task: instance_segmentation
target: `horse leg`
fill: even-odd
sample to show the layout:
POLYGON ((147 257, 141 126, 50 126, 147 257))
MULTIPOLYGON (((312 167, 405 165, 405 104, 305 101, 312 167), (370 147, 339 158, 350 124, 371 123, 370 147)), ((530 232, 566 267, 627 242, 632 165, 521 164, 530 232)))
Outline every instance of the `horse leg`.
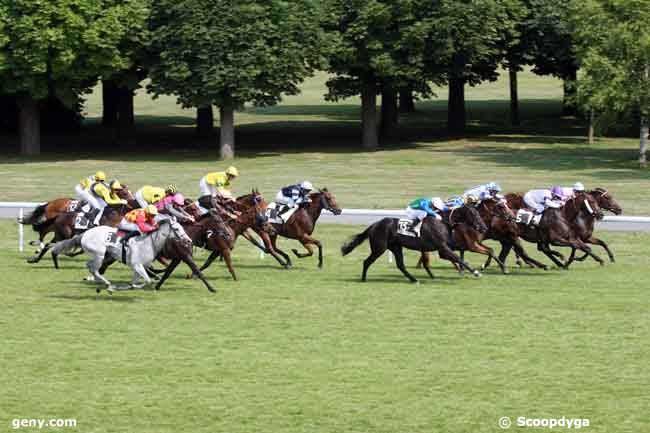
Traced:
POLYGON ((237 281, 237 277, 232 263, 231 252, 229 249, 223 251, 222 257, 223 257, 229 271, 234 281, 237 281))
POLYGON ((515 240, 510 246, 510 248, 514 247, 515 251, 529 266, 534 266, 548 271, 548 266, 534 259, 527 254, 524 249, 519 239, 515 239, 515 240))
POLYGON ((500 241, 501 245, 501 251, 499 254, 499 259, 502 263, 506 263, 507 256, 508 256, 513 246, 511 243, 503 242, 505 241, 500 241))
POLYGON ((394 256, 397 268, 408 278, 410 282, 415 283, 419 281, 409 273, 406 268, 404 264, 403 250, 401 246, 395 246, 390 249, 394 256))
POLYGON ((424 264, 424 256, 428 253, 423 251, 422 253, 421 251, 421 255, 419 258, 417 263, 416 264, 415 268, 418 269, 422 268, 424 264))
POLYGON ((220 252, 216 251, 212 251, 210 255, 204 264, 200 267, 200 271, 203 271, 209 267, 220 254, 220 252))
POLYGON ((263 232, 258 233, 260 237, 264 243, 265 248, 265 252, 269 254, 282 266, 286 269, 288 266, 282 259, 278 253, 275 250, 267 233, 263 232))
MULTIPOLYGON (((107 287, 106 288, 111 292, 113 288, 113 284, 100 273, 104 260, 104 255, 95 255, 87 262, 87 266, 91 274, 94 278, 94 281, 100 281, 104 283, 107 287)), ((101 289, 99 286, 96 290, 97 293, 100 293, 101 289)))
POLYGON ((421 254, 419 263, 421 263, 423 267, 431 279, 434 279, 434 276, 430 268, 430 254, 427 252, 423 251, 421 254))
MULTIPOLYGON (((488 256, 488 260, 493 259, 497 262, 503 274, 508 274, 507 270, 503 263, 494 255, 494 250, 478 241, 476 241, 471 245, 469 250, 476 253, 483 254, 488 256)), ((461 256, 461 260, 464 258, 461 256)))
POLYGON ((47 243, 41 249, 36 257, 31 257, 27 259, 27 262, 31 264, 39 262, 42 258, 49 250, 52 247, 53 243, 47 243))
POLYGON ((613 253, 605 242, 602 240, 593 236, 590 237, 590 238, 585 241, 585 243, 589 243, 591 244, 598 245, 604 248, 607 253, 609 258, 612 263, 615 263, 615 259, 613 253))
MULTIPOLYGON (((216 292, 216 291, 207 280, 200 270, 198 268, 191 255, 185 254, 182 258, 183 262, 187 264, 195 275, 203 282, 207 289, 211 292, 216 292)), ((228 263, 230 256, 230 250, 227 250, 227 257, 225 253, 224 255, 228 263)), ((161 286, 159 285, 155 288, 157 289, 161 286)))
POLYGON ((134 271, 133 277, 130 286, 133 288, 140 288, 145 286, 151 284, 152 281, 149 276, 143 264, 132 264, 132 268, 134 271), (142 278, 145 282, 141 285, 136 284, 138 277, 142 278))
POLYGON ((474 276, 479 277, 481 276, 481 273, 473 268, 452 251, 447 245, 442 245, 438 252, 440 258, 450 261, 455 264, 457 264, 462 267, 470 271, 474 276))
POLYGON ((155 287, 155 290, 159 290, 162 285, 168 278, 178 265, 180 263, 180 259, 173 259, 172 261, 165 270, 164 273, 161 278, 158 282, 155 287))
POLYGON ((551 250, 548 244, 539 242, 541 243, 538 243, 538 250, 545 254, 555 265, 561 268, 565 268, 565 264, 561 261, 557 259, 555 255, 553 250, 551 250))
POLYGON ((254 239, 249 230, 245 230, 241 235, 252 244, 263 252, 268 254, 270 252, 266 246, 261 244, 255 238, 254 239))
POLYGON ((381 250, 377 249, 373 249, 368 257, 364 260, 363 264, 363 268, 361 280, 363 282, 365 282, 367 277, 367 272, 369 268, 385 251, 385 249, 381 250))
MULTIPOLYGON (((301 242, 303 246, 309 252, 302 257, 305 257, 313 255, 313 250, 307 246, 310 244, 313 244, 317 246, 318 250, 318 267, 321 268, 323 267, 323 260, 322 243, 318 240, 314 238, 307 234, 302 236, 301 242)), ((292 250, 297 257, 302 258, 296 249, 292 250)))
POLYGON ((288 268, 292 267, 292 265, 291 258, 284 252, 277 247, 277 235, 275 236, 270 236, 270 239, 271 245, 274 251, 275 251, 284 259, 286 264, 285 267, 288 268))

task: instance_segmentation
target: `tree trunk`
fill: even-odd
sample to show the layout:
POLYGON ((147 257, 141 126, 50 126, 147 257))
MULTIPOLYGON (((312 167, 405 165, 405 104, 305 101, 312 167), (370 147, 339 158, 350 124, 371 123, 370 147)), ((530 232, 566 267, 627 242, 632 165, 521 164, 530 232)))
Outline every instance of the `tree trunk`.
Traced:
POLYGON ((648 135, 650 128, 648 118, 644 116, 644 118, 642 118, 640 130, 640 140, 639 159, 639 163, 641 168, 646 168, 646 154, 648 146, 648 135))
POLYGON ((213 110, 211 105, 200 107, 197 110, 197 132, 200 137, 208 137, 212 135, 213 131, 214 118, 213 115, 213 110))
POLYGON ((362 104, 362 145, 367 150, 375 150, 378 145, 376 106, 376 99, 377 87, 374 78, 370 78, 364 82, 361 94, 362 104))
POLYGON ((394 87, 385 84, 382 88, 381 121, 381 136, 385 138, 393 137, 397 136, 397 129, 399 121, 398 103, 397 96, 397 92, 394 87))
POLYGON ((26 96, 19 99, 19 123, 20 145, 20 153, 23 155, 36 155, 40 154, 40 114, 37 102, 30 96, 26 96))
POLYGON ((576 91, 575 82, 577 79, 577 69, 575 69, 570 72, 568 77, 564 79, 563 86, 563 105, 562 114, 566 116, 574 116, 578 114, 577 106, 575 101, 576 91))
POLYGON ((125 144, 130 145, 135 144, 134 117, 134 92, 132 89, 121 87, 119 90, 118 123, 119 129, 119 135, 122 140, 126 140, 125 144))
POLYGON ((230 107, 225 107, 221 106, 220 111, 220 159, 224 160, 233 159, 235 155, 235 145, 234 122, 234 109, 230 107))
POLYGON ((510 98, 510 121, 513 126, 517 126, 520 124, 519 109, 518 92, 517 75, 517 71, 514 66, 510 66, 509 69, 510 98))
POLYGON ((102 101, 103 105, 102 120, 102 126, 113 127, 117 126, 118 118, 118 111, 120 95, 118 86, 114 80, 102 80, 102 101))
POLYGON ((591 145, 595 144, 594 143, 594 139, 595 131, 594 132, 595 125, 594 127, 595 115, 594 110, 595 109, 591 108, 589 114, 588 136, 588 143, 591 145))
POLYGON ((449 83, 448 112, 448 129, 450 133, 461 133, 465 132, 466 126, 466 114, 464 88, 464 79, 457 77, 451 77, 449 83))
POLYGON ((405 89, 401 89, 399 93, 399 111, 402 113, 411 113, 415 112, 415 107, 413 93, 412 89, 408 88, 405 89))

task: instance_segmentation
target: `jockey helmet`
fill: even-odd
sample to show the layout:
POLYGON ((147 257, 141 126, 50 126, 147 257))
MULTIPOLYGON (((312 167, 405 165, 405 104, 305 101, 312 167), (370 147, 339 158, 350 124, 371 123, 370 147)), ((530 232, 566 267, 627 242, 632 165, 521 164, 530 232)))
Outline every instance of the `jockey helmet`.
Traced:
POLYGON ((301 183, 301 187, 305 190, 310 191, 314 189, 312 183, 309 181, 306 180, 301 183))
POLYGON ((172 198, 173 203, 180 206, 184 206, 185 204, 185 200, 184 196, 180 193, 177 193, 173 195, 173 200, 172 198))
POLYGON ((113 180, 110 182, 110 186, 111 190, 122 190, 123 188, 123 187, 118 180, 113 180))
POLYGON ((98 182, 102 182, 106 180, 106 176, 104 172, 102 171, 98 171, 95 173, 94 180, 98 182))
POLYGON ((495 182, 491 182, 487 184, 487 189, 492 192, 492 191, 496 192, 500 192, 501 190, 501 188, 499 184, 495 182))
POLYGON ((585 189, 584 185, 580 182, 576 182, 573 186, 574 191, 580 192, 584 192, 585 190, 585 189))
POLYGON ((481 200, 476 195, 470 194, 465 197, 465 204, 470 205, 476 204, 481 200))
POLYGON ((145 213, 149 215, 158 215, 158 209, 153 205, 148 205, 145 209, 145 213))
POLYGON ((439 197, 433 197, 432 199, 431 197, 431 202, 434 208, 439 210, 443 210, 447 207, 446 206, 443 200, 439 197))
POLYGON ((172 184, 169 184, 165 189, 165 193, 169 195, 173 195, 177 193, 178 191, 176 186, 172 184))
POLYGON ((231 176, 234 177, 238 177, 239 175, 238 169, 236 167, 232 166, 229 166, 225 172, 226 174, 231 176))
POLYGON ((563 188, 559 186, 554 186, 553 188, 552 186, 551 192, 554 198, 564 199, 564 195, 563 188))

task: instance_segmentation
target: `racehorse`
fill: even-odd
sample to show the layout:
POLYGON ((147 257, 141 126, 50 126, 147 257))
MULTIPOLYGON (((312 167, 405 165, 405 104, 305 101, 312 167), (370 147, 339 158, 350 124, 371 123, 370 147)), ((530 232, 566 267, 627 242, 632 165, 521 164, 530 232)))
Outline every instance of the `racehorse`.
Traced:
POLYGON ((323 188, 309 195, 309 201, 300 205, 300 207, 284 224, 271 223, 275 233, 269 233, 268 236, 261 235, 266 248, 264 251, 268 252, 274 256, 278 261, 286 267, 291 267, 292 263, 290 257, 284 252, 277 247, 277 239, 278 235, 291 239, 298 240, 308 253, 300 253, 295 248, 291 251, 299 258, 309 257, 313 255, 313 250, 311 245, 316 245, 318 249, 318 267, 322 269, 323 261, 322 243, 313 237, 312 234, 323 209, 325 209, 336 215, 340 215, 342 211, 339 207, 334 196, 327 188, 323 188), (282 263, 279 258, 272 253, 277 252, 286 262, 282 263))
POLYGON ((231 259, 230 252, 234 247, 237 237, 242 234, 249 228, 253 228, 262 232, 272 232, 274 229, 268 223, 264 212, 267 205, 259 191, 255 189, 251 194, 241 197, 234 202, 234 208, 241 214, 235 219, 229 219, 225 224, 226 233, 228 234, 227 239, 223 238, 224 242, 216 238, 207 244, 208 249, 212 251, 209 257, 200 269, 202 271, 206 269, 213 263, 215 259, 221 256, 226 263, 230 273, 234 280, 238 280, 237 279, 231 259), (253 203, 251 206, 244 203, 253 203))
MULTIPOLYGON (((85 202, 70 198, 59 198, 38 206, 23 218, 18 220, 19 223, 25 225, 32 225, 32 229, 39 234, 39 241, 31 241, 29 245, 39 245, 39 250, 35 253, 38 254, 45 247, 44 239, 47 234, 54 231, 54 222, 59 215, 71 212, 78 212, 85 202)), ((134 207, 139 207, 127 187, 123 184, 123 190, 117 191, 117 195, 120 199, 127 200, 129 206, 134 207)))
MULTIPOLYGON (((126 288, 113 286, 111 282, 103 276, 100 272, 107 254, 113 261, 122 259, 122 247, 117 237, 117 229, 109 226, 98 226, 90 229, 69 239, 56 243, 52 248, 53 254, 63 254, 80 247, 87 253, 91 255, 91 259, 87 262, 87 266, 95 280, 103 282, 109 291, 139 288, 151 283, 151 279, 147 273, 146 269, 160 253, 168 241, 172 239, 185 241, 187 245, 191 250, 191 241, 179 223, 171 219, 165 219, 160 222, 159 229, 145 235, 129 240, 126 262, 134 271, 133 277, 130 284, 126 288), (136 284, 140 278, 144 279, 144 284, 136 284)), ((214 291, 207 281, 203 281, 210 291, 214 291)), ((97 288, 97 293, 101 292, 101 288, 97 288)))
MULTIPOLYGON (((535 226, 518 223, 520 236, 531 243, 537 243, 538 249, 542 252, 559 267, 567 269, 567 265, 564 261, 564 256, 560 253, 551 249, 550 245, 574 248, 584 252, 602 265, 602 259, 593 253, 590 247, 577 236, 573 229, 573 222, 580 216, 594 216, 598 219, 603 217, 597 201, 589 195, 582 194, 571 198, 560 208, 549 208, 545 210, 539 224, 535 226)), ((526 207, 522 194, 512 193, 505 196, 509 206, 515 211, 526 207)), ((502 249, 499 258, 505 262, 509 250, 502 249)))
MULTIPOLYGON (((584 242, 590 244, 599 245, 605 249, 611 262, 615 262, 614 255, 606 243, 602 240, 593 236, 595 222, 597 218, 593 215, 580 213, 577 218, 573 221, 572 227, 576 235, 584 242)), ((622 213, 622 209, 610 192, 602 188, 597 188, 594 190, 585 192, 597 202, 600 208, 611 212, 618 216, 622 213)), ((576 258, 575 255, 576 250, 573 248, 567 264, 568 267, 574 260, 579 261, 584 261, 589 254, 585 254, 581 257, 576 258)))
MULTIPOLYGON (((478 277, 480 273, 456 255, 450 247, 451 237, 451 231, 460 224, 466 224, 483 233, 487 228, 475 207, 465 205, 453 210, 447 217, 447 222, 429 216, 422 221, 419 238, 398 234, 398 218, 386 218, 374 223, 363 232, 350 238, 341 248, 343 256, 347 255, 368 238, 372 253, 364 260, 361 281, 366 281, 368 268, 388 249, 393 253, 397 267, 414 284, 418 280, 410 274, 404 266, 403 253, 403 248, 424 252, 438 251, 440 258, 445 259, 468 270, 478 277)), ((424 259, 423 264, 429 277, 434 278, 429 266, 428 260, 424 259)))

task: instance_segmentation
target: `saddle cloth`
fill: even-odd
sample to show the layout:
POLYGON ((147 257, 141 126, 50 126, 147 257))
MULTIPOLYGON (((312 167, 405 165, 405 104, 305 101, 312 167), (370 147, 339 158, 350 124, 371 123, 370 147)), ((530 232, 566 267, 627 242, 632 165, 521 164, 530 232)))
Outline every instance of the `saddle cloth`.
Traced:
POLYGON ((530 211, 523 209, 518 209, 516 216, 516 222, 525 225, 531 225, 529 224, 535 225, 539 224, 542 216, 541 214, 537 214, 537 215, 530 211))
POLYGON ((414 221, 410 219, 406 218, 400 218, 398 221, 398 234, 411 237, 420 237, 421 222, 414 227, 413 225, 414 221))
POLYGON ((280 205, 274 202, 268 204, 265 214, 269 222, 273 223, 282 224, 290 219, 293 214, 299 209, 299 206, 296 206, 288 210, 280 216, 278 213, 283 207, 285 205, 280 205))

